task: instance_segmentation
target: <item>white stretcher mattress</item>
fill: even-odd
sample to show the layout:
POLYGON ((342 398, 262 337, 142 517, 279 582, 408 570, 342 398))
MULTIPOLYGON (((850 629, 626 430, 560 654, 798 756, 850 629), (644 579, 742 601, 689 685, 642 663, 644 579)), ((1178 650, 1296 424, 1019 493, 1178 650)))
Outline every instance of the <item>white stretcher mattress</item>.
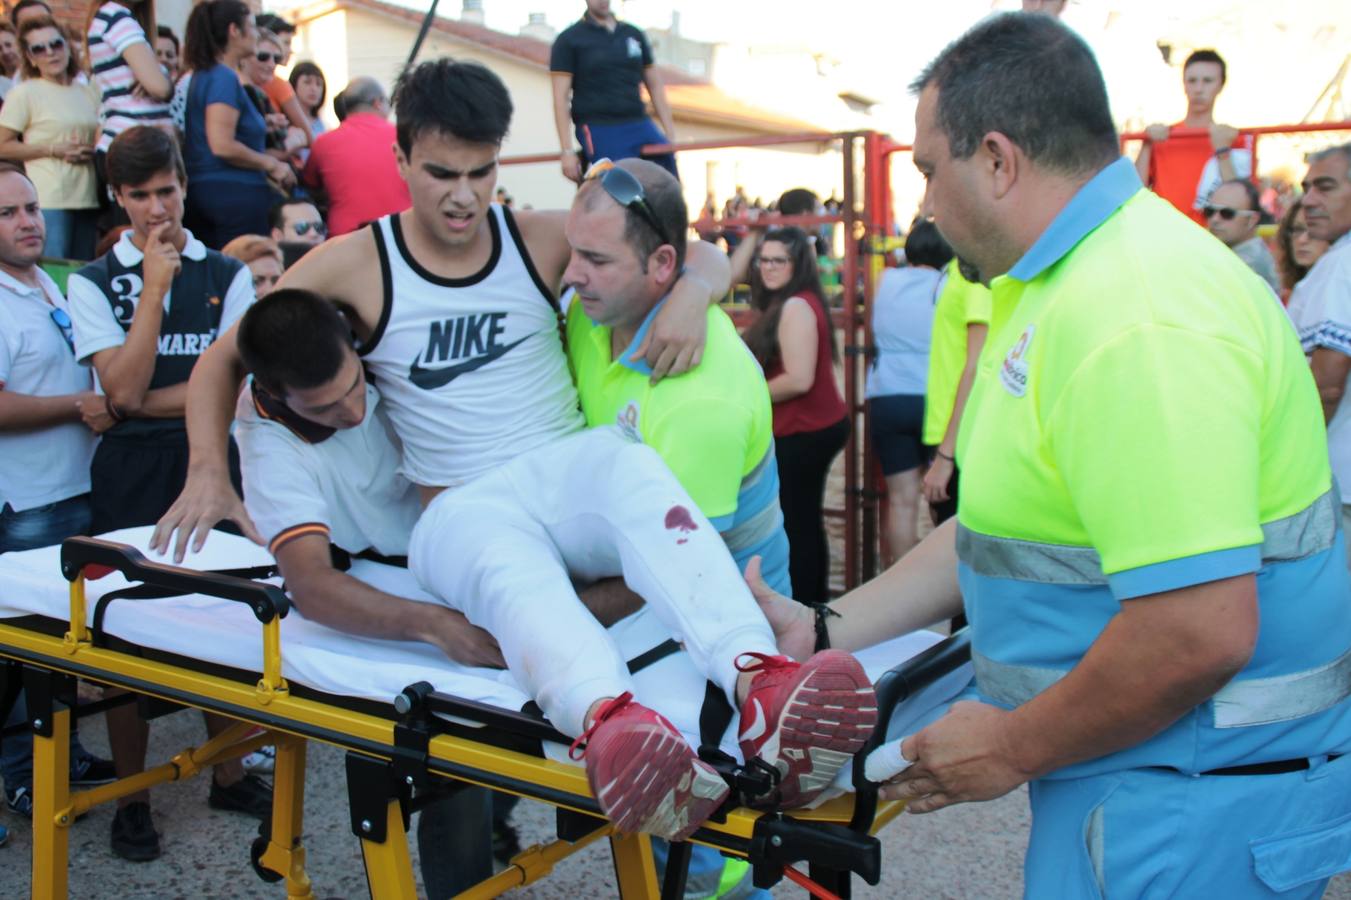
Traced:
MULTIPOLYGON (((459 665, 428 644, 364 638, 339 632, 307 619, 294 607, 281 623, 283 675, 289 681, 330 694, 388 702, 408 685, 425 679, 439 692, 519 711, 529 700, 509 672, 459 665)), ((119 600, 108 605, 103 624, 105 632, 135 644, 233 668, 262 672, 262 628, 246 604, 197 595, 148 600, 119 600)), ((0 555, 0 618, 37 614, 59 619, 69 619, 69 584, 60 573, 59 545, 0 555)), ((682 651, 654 663, 635 675, 635 697, 669 718, 697 747, 699 714, 707 682, 682 651)), ((267 550, 232 534, 213 533, 201 553, 188 556, 183 565, 200 571, 271 565, 272 559, 267 550)), ((961 691, 970 678, 969 665, 943 679, 899 709, 887 732, 894 737, 904 735, 961 691)), ((857 655, 872 679, 942 640, 940 635, 922 630, 861 651, 857 655)), ((613 626, 611 632, 626 658, 634 658, 670 637, 655 615, 643 609, 613 626)), ((393 594, 427 602, 439 602, 422 591, 408 570, 356 559, 348 573, 393 594)), ((87 608, 91 623, 97 599, 129 584, 119 572, 87 583, 87 608)), ((151 561, 160 559, 146 549, 153 528, 143 527, 109 533, 102 538, 136 547, 151 561)), ((738 758, 734 722, 723 742, 723 749, 738 758)), ((566 747, 545 745, 550 758, 567 762, 566 747)), ((847 766, 838 781, 846 786, 847 766)))

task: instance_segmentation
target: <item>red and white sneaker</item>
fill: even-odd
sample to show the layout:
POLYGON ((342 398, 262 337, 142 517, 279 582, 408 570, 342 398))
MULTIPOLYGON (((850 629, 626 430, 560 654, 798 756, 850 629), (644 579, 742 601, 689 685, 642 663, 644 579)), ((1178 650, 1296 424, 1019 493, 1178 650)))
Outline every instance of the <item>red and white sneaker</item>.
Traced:
POLYGON ((686 840, 722 804, 730 789, 713 768, 700 760, 680 732, 666 718, 632 700, 632 694, 627 692, 603 705, 591 726, 573 744, 569 755, 574 759, 585 757, 589 784, 604 813, 622 833, 647 833, 673 841, 686 840))
POLYGON ((794 808, 809 804, 829 786, 838 772, 864 745, 877 723, 877 703, 872 685, 860 663, 848 652, 826 649, 800 664, 786 657, 746 652, 736 664, 741 672, 757 672, 741 708, 739 744, 747 763, 756 758, 778 770, 781 777, 778 791, 751 804, 764 807, 794 808), (753 657, 753 662, 743 664, 744 657, 753 657))

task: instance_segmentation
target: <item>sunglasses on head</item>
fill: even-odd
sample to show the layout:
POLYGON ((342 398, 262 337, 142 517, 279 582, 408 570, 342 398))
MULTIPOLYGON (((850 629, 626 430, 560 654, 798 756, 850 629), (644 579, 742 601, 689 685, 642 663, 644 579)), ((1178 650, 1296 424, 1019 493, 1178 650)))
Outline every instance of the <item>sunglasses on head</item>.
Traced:
POLYGON ((1202 211, 1204 216, 1207 220, 1217 215, 1224 221, 1231 221, 1241 214, 1247 214, 1256 212, 1252 210, 1240 210, 1229 207, 1221 207, 1205 206, 1202 211))
POLYGON ((56 52, 63 48, 66 42, 62 37, 56 37, 48 42, 30 45, 27 51, 34 56, 40 56, 56 52))
POLYGON ((280 53, 274 54, 259 51, 256 55, 256 59, 262 63, 268 63, 281 64, 282 60, 282 56, 280 53))
POLYGON ((49 313, 52 320, 58 327, 61 331, 66 342, 72 351, 74 351, 73 332, 73 324, 71 319, 66 310, 58 307, 53 307, 49 313))
POLYGON ((646 196, 642 185, 633 174, 616 166, 614 162, 606 157, 595 162, 587 171, 583 181, 598 180, 608 195, 624 208, 634 210, 654 231, 663 244, 672 244, 671 238, 661 223, 646 196))
POLYGON ((316 234, 322 236, 326 235, 327 231, 326 225, 321 221, 302 221, 293 223, 292 227, 297 235, 302 236, 306 235, 310 230, 314 230, 316 234))

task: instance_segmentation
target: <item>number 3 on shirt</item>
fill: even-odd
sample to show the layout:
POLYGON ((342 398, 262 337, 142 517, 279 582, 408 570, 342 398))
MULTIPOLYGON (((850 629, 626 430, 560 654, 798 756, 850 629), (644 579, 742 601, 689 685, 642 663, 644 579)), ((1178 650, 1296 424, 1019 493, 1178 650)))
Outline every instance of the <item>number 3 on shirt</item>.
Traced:
POLYGON ((115 316, 122 325, 129 327, 133 317, 143 286, 143 282, 139 275, 132 274, 123 274, 113 278, 110 283, 113 293, 111 301, 115 316))

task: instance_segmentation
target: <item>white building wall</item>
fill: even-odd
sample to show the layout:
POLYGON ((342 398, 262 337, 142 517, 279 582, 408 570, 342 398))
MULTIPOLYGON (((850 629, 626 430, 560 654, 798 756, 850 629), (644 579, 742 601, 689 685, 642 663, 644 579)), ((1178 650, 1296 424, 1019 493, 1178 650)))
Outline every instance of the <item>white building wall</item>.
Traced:
MULTIPOLYGON (((683 186, 692 217, 696 217, 710 189, 720 204, 740 184, 750 197, 760 196, 768 203, 789 187, 809 187, 824 198, 843 184, 838 153, 812 145, 769 149, 737 149, 683 153, 679 158, 683 186)), ((311 59, 325 71, 330 99, 353 77, 364 74, 378 79, 390 91, 406 60, 417 30, 410 24, 367 12, 341 9, 301 25, 294 42, 295 60, 311 59)), ((557 136, 553 118, 551 85, 547 71, 516 58, 466 44, 435 31, 429 34, 419 58, 423 60, 445 55, 481 62, 501 77, 511 94, 515 108, 513 124, 503 148, 503 157, 557 153, 557 136)), ((567 208, 576 188, 562 176, 557 162, 503 166, 498 181, 514 198, 518 207, 527 203, 536 208, 567 208)), ((744 135, 744 130, 689 122, 677 118, 677 127, 682 141, 726 140, 744 135)), ((331 119, 331 104, 325 114, 331 119)))

